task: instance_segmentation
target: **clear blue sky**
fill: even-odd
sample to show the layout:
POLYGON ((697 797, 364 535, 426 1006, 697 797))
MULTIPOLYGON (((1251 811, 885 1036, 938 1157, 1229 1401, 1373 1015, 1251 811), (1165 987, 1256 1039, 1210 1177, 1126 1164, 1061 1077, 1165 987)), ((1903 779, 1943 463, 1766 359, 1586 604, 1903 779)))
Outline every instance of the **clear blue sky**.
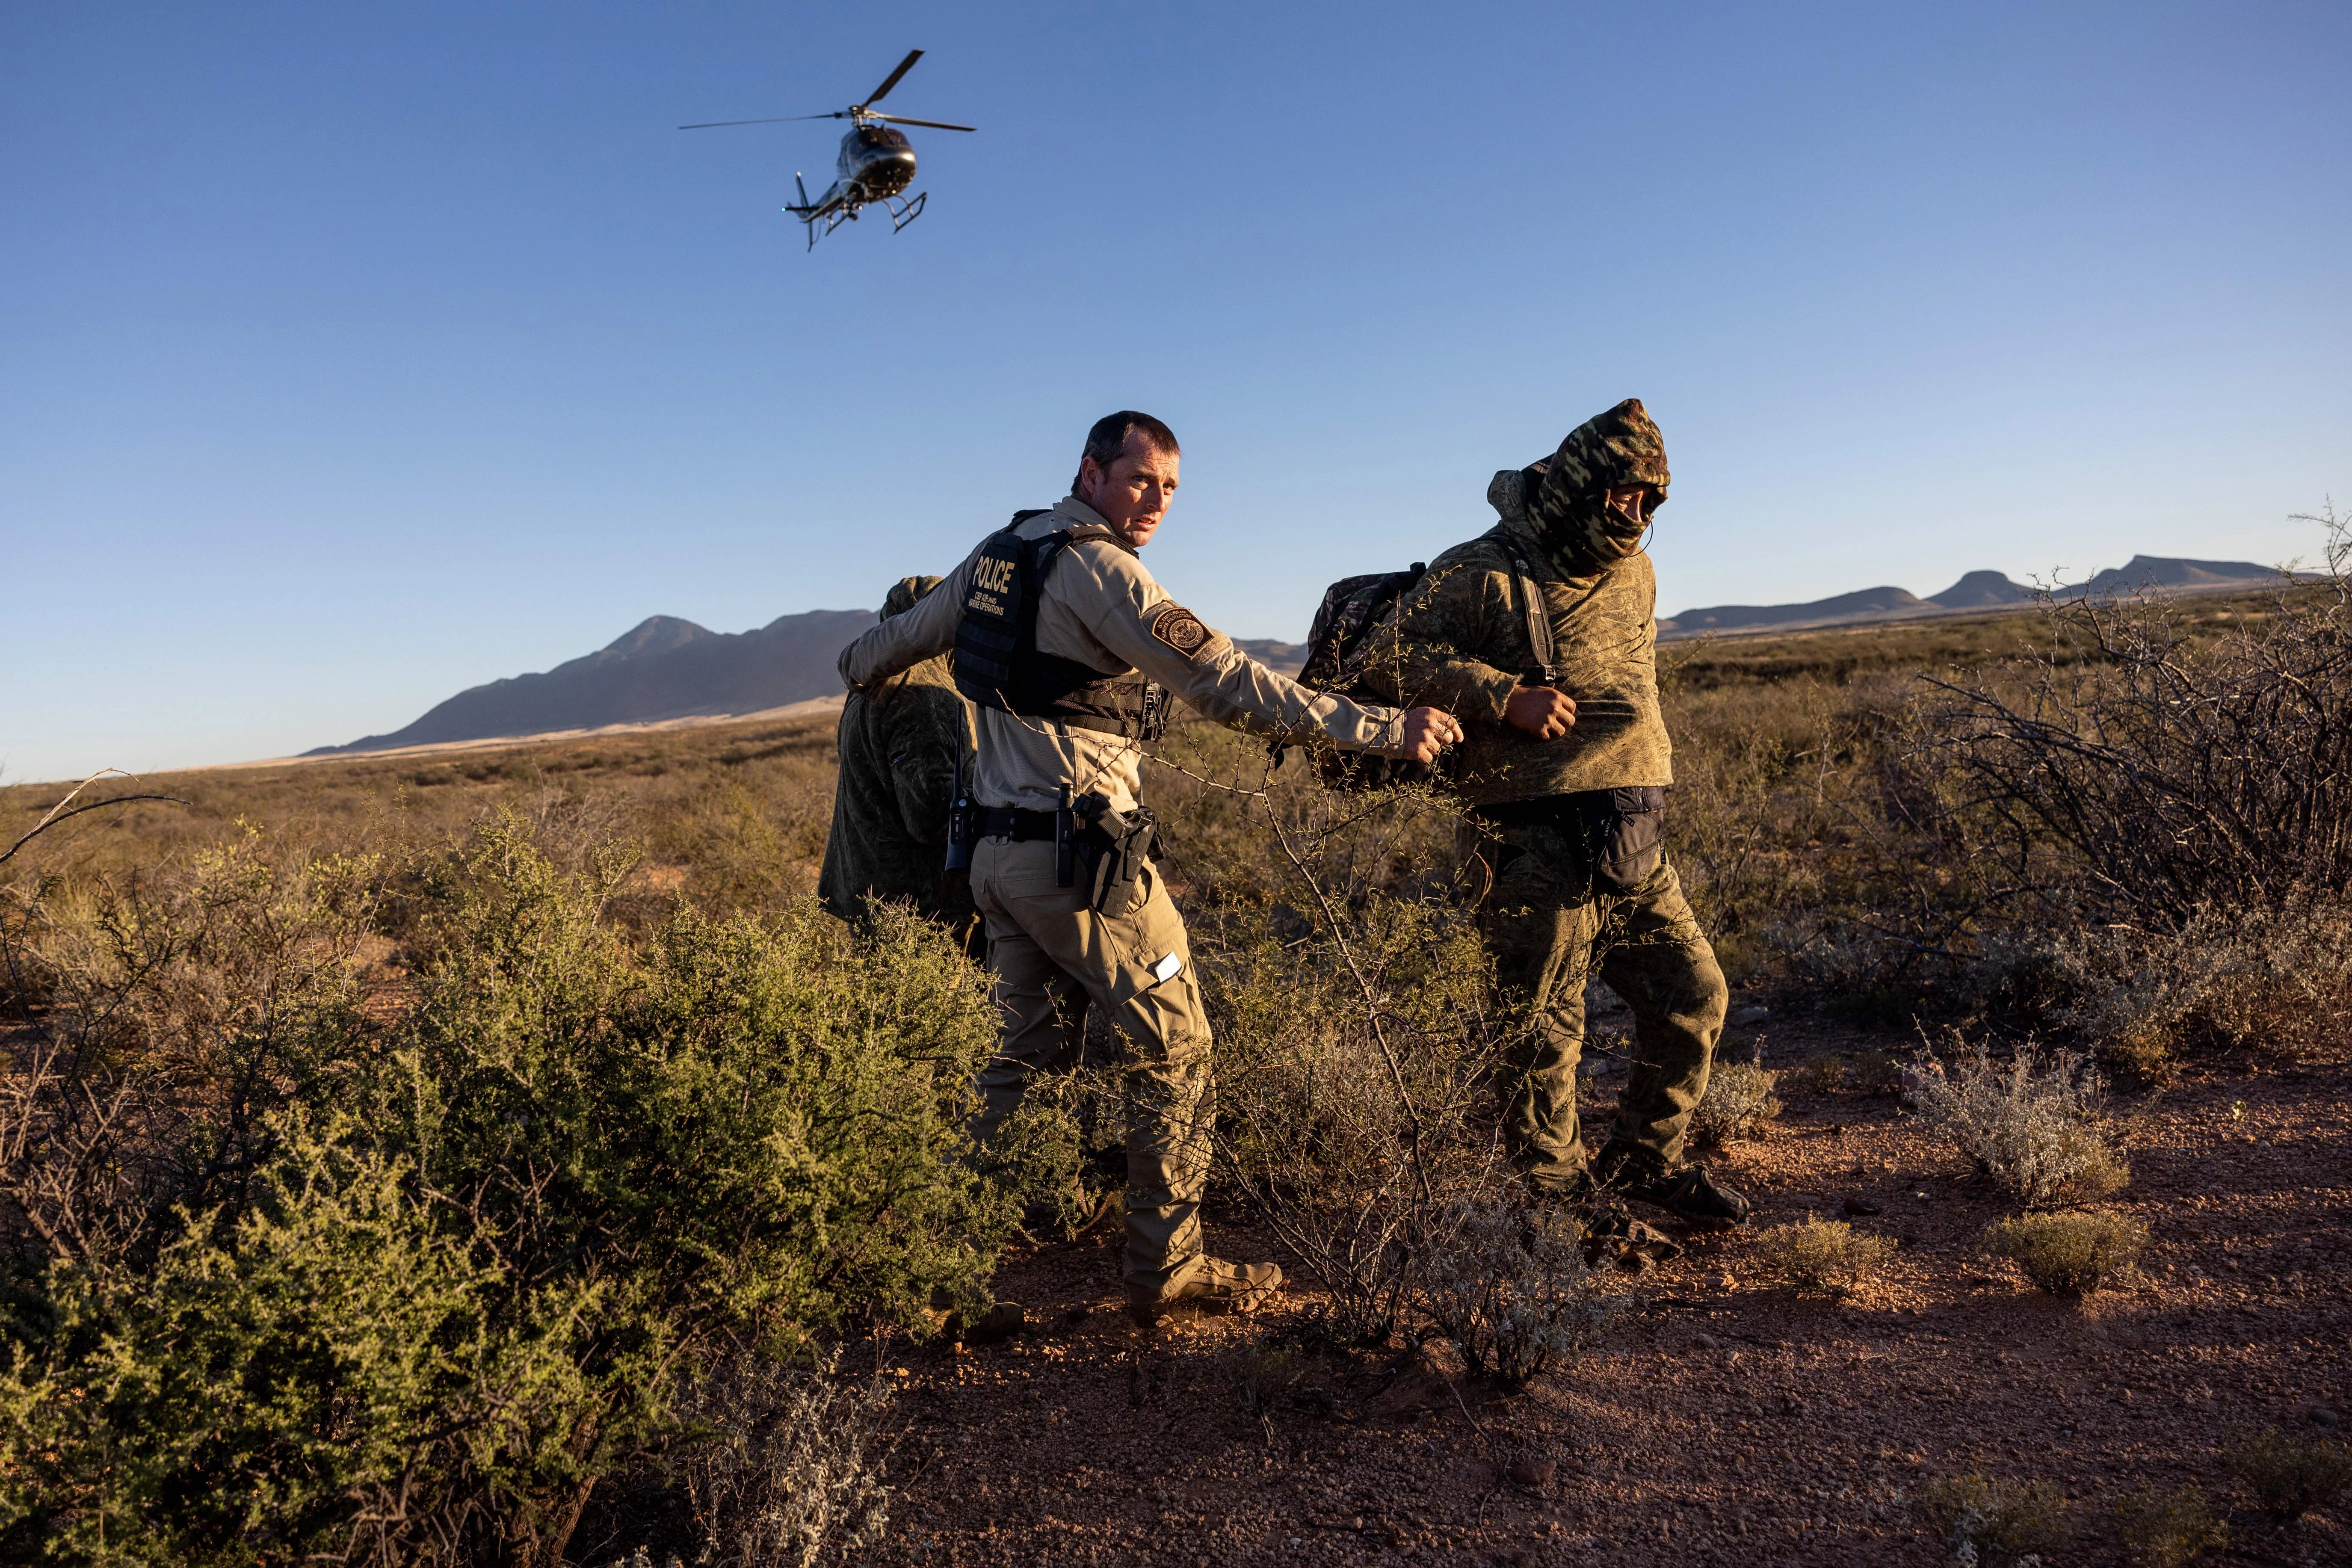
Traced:
POLYGON ((2352 9, 2340 4, 1897 5, 47 5, 0 4, 1 770, 16 780, 269 755, 397 727, 457 689, 588 652, 654 612, 737 631, 795 610, 868 606, 903 573, 944 570, 990 525, 1061 495, 1086 424, 1120 405, 1159 412, 1185 439, 1185 492, 1148 560, 1178 597, 1234 635, 1300 637, 1324 582, 1427 555, 1485 527, 1487 476, 1545 453, 1573 423, 1631 394, 1661 419, 1677 479, 1655 541, 1664 608, 1800 599, 1887 582, 1933 593, 1969 568, 2081 573, 2143 552, 2278 561, 2319 548, 2287 515, 2352 490, 2352 9), (853 101, 913 46, 929 50, 887 107, 982 126, 979 135, 915 132, 930 211, 902 235, 868 220, 803 253, 784 201, 794 169, 829 170, 837 124, 677 132, 678 122, 827 110, 853 101))

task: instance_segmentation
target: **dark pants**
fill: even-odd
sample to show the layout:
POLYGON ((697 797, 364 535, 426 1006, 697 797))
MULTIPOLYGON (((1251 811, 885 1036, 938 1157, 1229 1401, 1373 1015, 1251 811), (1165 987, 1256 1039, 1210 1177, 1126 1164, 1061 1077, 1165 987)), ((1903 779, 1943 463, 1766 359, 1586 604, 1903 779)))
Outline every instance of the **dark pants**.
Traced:
POLYGON ((1477 916, 1496 966, 1497 988, 1509 1005, 1529 1008, 1534 1025, 1507 1081, 1506 1131, 1515 1161, 1537 1188, 1572 1186, 1588 1163, 1580 1137, 1576 1073, 1585 1037, 1585 986, 1596 974, 1628 1004, 1636 1021, 1634 1061, 1618 1108, 1612 1141, 1629 1144, 1669 1169, 1681 1163, 1688 1119, 1706 1089, 1727 1002, 1728 987, 1667 860, 1630 892, 1596 888, 1584 837, 1572 822, 1465 826, 1457 848, 1483 861, 1493 878, 1477 916))

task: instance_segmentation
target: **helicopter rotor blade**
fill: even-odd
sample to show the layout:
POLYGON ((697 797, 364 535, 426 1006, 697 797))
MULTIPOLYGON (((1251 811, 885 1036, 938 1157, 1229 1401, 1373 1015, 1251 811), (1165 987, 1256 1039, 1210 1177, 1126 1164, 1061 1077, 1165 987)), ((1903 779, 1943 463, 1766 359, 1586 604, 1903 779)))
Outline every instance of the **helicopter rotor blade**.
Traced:
POLYGON ((866 108, 884 98, 922 56, 925 51, 918 48, 911 51, 859 107, 866 108))
POLYGON ((705 122, 677 127, 681 131, 697 129, 829 119, 848 118, 848 110, 803 116, 779 117, 719 122, 705 122))
POLYGON ((894 123, 961 132, 975 132, 977 127, 868 112, 866 118, 883 121, 894 123))

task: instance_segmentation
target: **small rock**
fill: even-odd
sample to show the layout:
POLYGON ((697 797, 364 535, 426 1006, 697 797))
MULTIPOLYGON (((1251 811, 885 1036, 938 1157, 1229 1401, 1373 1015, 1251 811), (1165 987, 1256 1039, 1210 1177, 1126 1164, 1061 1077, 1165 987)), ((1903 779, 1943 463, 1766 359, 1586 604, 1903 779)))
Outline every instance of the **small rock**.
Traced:
POLYGON ((1509 1478, 1522 1488, 1538 1489, 1549 1484, 1556 1474, 1557 1465, 1553 1459, 1528 1457, 1515 1460, 1508 1468, 1509 1478))
POLYGON ((2337 1413, 2326 1405, 2315 1404, 2306 1409, 2305 1419, 2311 1425, 2328 1429, 2337 1428, 2341 1424, 2341 1419, 2337 1413))
POLYGON ((949 1323, 949 1332, 962 1343, 970 1345, 990 1345, 1003 1342, 1020 1333, 1025 1325, 1025 1310, 1018 1302, 1000 1300, 993 1304, 976 1323, 962 1324, 960 1314, 949 1323))
POLYGON ((1745 1026, 1761 1022, 1769 1017, 1771 1009, 1768 1006, 1757 1005, 1740 1008, 1730 1014, 1727 1021, 1728 1025, 1735 1026, 1745 1026))
POLYGON ((1861 1217, 1878 1215, 1884 1212, 1882 1206, 1860 1198, 1849 1196, 1842 1201, 1841 1209, 1847 1216, 1861 1217))
POLYGON ((1719 1341, 1710 1334, 1702 1331, 1694 1335, 1692 1344, 1696 1349, 1703 1352, 1715 1352, 1721 1348, 1719 1341))

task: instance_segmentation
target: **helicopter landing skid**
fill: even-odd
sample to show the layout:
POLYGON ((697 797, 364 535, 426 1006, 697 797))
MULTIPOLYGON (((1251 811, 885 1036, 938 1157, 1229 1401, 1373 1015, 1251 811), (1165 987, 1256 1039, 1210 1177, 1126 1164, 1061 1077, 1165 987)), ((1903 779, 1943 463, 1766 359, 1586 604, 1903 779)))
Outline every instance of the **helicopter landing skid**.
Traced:
MULTIPOLYGON (((807 235, 807 248, 812 249, 817 241, 830 234, 845 222, 857 220, 865 202, 838 207, 820 217, 811 216, 803 218, 807 235)), ((880 200, 893 217, 893 233, 901 231, 924 211, 929 192, 922 192, 910 198, 885 197, 880 200)))

